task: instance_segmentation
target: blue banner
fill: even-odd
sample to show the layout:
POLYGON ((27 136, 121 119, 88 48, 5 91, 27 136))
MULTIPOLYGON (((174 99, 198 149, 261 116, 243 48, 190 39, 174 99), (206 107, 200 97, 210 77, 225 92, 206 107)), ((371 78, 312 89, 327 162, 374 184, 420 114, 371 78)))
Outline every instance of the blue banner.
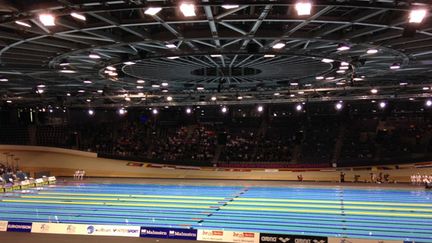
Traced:
POLYGON ((141 227, 140 233, 140 237, 151 238, 161 238, 172 239, 191 240, 196 240, 197 238, 197 230, 191 229, 170 228, 146 227, 141 227))
POLYGON ((32 223, 14 222, 8 222, 7 229, 8 232, 31 232, 32 227, 32 223))

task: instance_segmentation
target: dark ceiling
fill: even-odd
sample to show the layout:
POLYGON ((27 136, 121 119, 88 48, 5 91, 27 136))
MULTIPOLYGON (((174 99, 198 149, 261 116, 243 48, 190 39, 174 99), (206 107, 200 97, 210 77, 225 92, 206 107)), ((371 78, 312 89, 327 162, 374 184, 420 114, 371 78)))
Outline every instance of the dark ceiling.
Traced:
POLYGON ((428 18, 431 6, 430 1, 352 0, 314 1, 310 16, 298 16, 295 7, 296 1, 187 1, 196 5, 196 16, 186 18, 178 8, 183 1, 133 0, 91 1, 0 0, 0 100, 20 106, 47 104, 69 106, 134 106, 248 103, 277 103, 307 101, 426 98, 430 96, 432 80, 432 18, 428 18), (427 9, 427 17, 419 24, 407 22, 411 9, 427 9), (45 12, 55 16, 55 26, 44 26, 37 17, 45 12), (149 7, 162 7, 161 11, 154 15, 144 14, 149 7), (70 16, 74 11, 87 17, 85 21, 70 16), (272 48, 277 43, 286 45, 279 49, 272 48), (338 50, 342 45, 349 46, 350 50, 338 50), (99 59, 91 59, 88 54, 97 54, 99 59), (226 4, 238 4, 232 8, 226 8, 226 4), (324 58, 334 60, 329 63, 322 62, 324 58), (400 69, 390 69, 395 64, 400 65, 400 69), (373 48, 377 53, 367 54, 373 48), (19 25, 17 20, 30 26, 19 25), (377 93, 370 93, 371 89, 377 89, 377 93))

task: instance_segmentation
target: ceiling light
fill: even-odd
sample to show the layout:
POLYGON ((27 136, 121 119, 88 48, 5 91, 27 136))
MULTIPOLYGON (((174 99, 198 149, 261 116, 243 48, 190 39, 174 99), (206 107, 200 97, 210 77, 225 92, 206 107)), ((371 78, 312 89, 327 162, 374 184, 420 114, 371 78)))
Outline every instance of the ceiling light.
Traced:
POLYGON ((301 104, 297 104, 299 105, 296 105, 296 109, 297 111, 301 111, 303 108, 301 104))
POLYGON ((350 49, 351 47, 349 45, 345 44, 339 44, 337 48, 338 51, 345 51, 350 49))
POLYGON ((145 87, 143 86, 136 86, 137 89, 143 89, 145 87))
POLYGON ((294 82, 289 84, 292 86, 298 86, 298 83, 294 82))
POLYGON ((314 79, 319 80, 323 80, 325 78, 322 76, 318 76, 314 79))
POLYGON ((62 69, 64 70, 60 70, 59 72, 64 73, 76 73, 76 71, 74 70, 66 69, 62 69))
POLYGON ((406 82, 402 82, 401 81, 400 86, 405 86, 409 84, 406 82))
POLYGON ((204 90, 204 87, 203 86, 199 86, 195 89, 200 90, 204 90))
POLYGON ((44 93, 44 90, 42 89, 38 89, 37 88, 36 93, 40 94, 44 93))
POLYGON ((0 82, 8 82, 8 79, 6 78, 0 78, 0 82))
POLYGON ((116 68, 112 66, 108 66, 105 68, 111 71, 116 71, 116 68))
POLYGON ((84 90, 78 90, 79 93, 84 93, 86 91, 84 90))
POLYGON ((87 84, 91 84, 93 82, 89 80, 84 80, 83 83, 87 84))
POLYGON ((162 82, 161 85, 165 87, 169 85, 167 82, 162 82))
POLYGON ((90 53, 89 56, 89 58, 94 59, 99 59, 102 57, 99 55, 94 53, 90 53))
POLYGON ((167 96, 166 99, 168 101, 172 101, 173 99, 173 97, 171 96, 167 96))
POLYGON ((379 107, 382 109, 384 109, 386 106, 387 105, 386 102, 382 101, 379 103, 379 107))
POLYGON ((158 114, 158 110, 156 109, 152 109, 152 113, 155 115, 158 114))
POLYGON ((267 54, 263 56, 266 58, 272 58, 276 56, 273 54, 267 54))
POLYGON ((103 90, 97 90, 97 93, 103 93, 103 90))
POLYGON ((195 5, 191 3, 182 3, 180 6, 180 10, 183 14, 185 17, 189 17, 196 16, 195 9, 195 5))
POLYGON ((136 82, 140 84, 145 83, 145 81, 143 80, 137 80, 136 82))
POLYGON ((342 70, 348 70, 349 68, 349 66, 340 66, 339 69, 342 70))
POLYGON ((168 89, 162 89, 161 92, 164 93, 168 93, 168 89))
POLYGON ((43 84, 40 84, 35 87, 40 88, 45 88, 47 86, 43 84))
POLYGON ((238 96, 237 98, 238 100, 242 100, 244 98, 242 96, 238 96))
POLYGON ((337 82, 336 85, 345 85, 347 83, 343 82, 337 82))
POLYGON ((39 21, 45 26, 55 26, 55 17, 51 14, 40 14, 39 17, 39 21))
POLYGON ((159 88, 161 86, 158 84, 152 84, 151 87, 154 88, 159 88))
POLYGON ((151 7, 147 8, 144 12, 145 14, 150 15, 155 15, 161 11, 163 9, 159 7, 151 7))
POLYGON ((311 14, 311 10, 312 6, 311 2, 307 1, 300 1, 296 3, 295 8, 297 12, 298 15, 301 16, 309 15, 311 14))
POLYGON ((82 14, 76 12, 72 12, 71 15, 73 17, 80 20, 85 21, 86 21, 86 17, 82 14))
POLYGON ((127 102, 131 101, 131 98, 130 97, 125 97, 125 101, 129 101, 127 102))
POLYGON ((171 56, 169 57, 166 58, 173 60, 171 59, 178 59, 180 57, 178 56, 171 56))
POLYGON ((86 102, 91 102, 91 99, 86 99, 86 102))
POLYGON ((365 79, 362 78, 357 77, 353 78, 353 81, 361 81, 365 79))
POLYGON ((221 57, 223 55, 217 54, 213 54, 209 56, 213 57, 221 57))
POLYGON ((89 109, 88 111, 88 115, 93 116, 95 113, 93 109, 89 109))
POLYGON ((125 61, 127 62, 123 62, 123 64, 128 65, 132 65, 137 64, 135 62, 131 61, 125 61))
POLYGON ((346 72, 345 70, 337 70, 336 73, 342 74, 346 72))
POLYGON ((59 66, 63 66, 62 67, 70 65, 70 63, 66 60, 62 60, 59 64, 59 66))
POLYGON ((257 107, 257 111, 259 112, 263 112, 263 106, 261 105, 257 107))
POLYGON ((21 21, 15 21, 16 24, 26 27, 30 28, 31 26, 31 25, 25 22, 21 21))
POLYGON ((390 69, 395 70, 400 68, 400 64, 399 63, 395 63, 391 65, 390 68, 390 69))
POLYGON ((335 105, 336 110, 341 110, 343 107, 342 102, 341 104, 340 102, 335 105))
POLYGON ((299 91, 298 94, 302 95, 303 93, 304 95, 304 91, 299 91))
POLYGON ((349 66, 349 63, 344 61, 339 64, 342 66, 349 66))
POLYGON ((284 47, 285 45, 285 43, 277 43, 271 47, 274 49, 280 49, 284 47))
POLYGON ((426 106, 431 107, 432 105, 432 100, 427 100, 425 103, 426 106))
POLYGON ((274 96, 279 96, 281 94, 278 92, 276 92, 275 91, 274 96))
POLYGON ((192 112, 191 108, 186 108, 186 113, 189 114, 192 112))
POLYGON ((422 90, 429 90, 429 87, 423 87, 422 90))
POLYGON ((325 63, 331 63, 335 61, 333 59, 323 58, 321 61, 325 63))
POLYGON ((127 112, 127 110, 123 108, 120 108, 118 111, 119 115, 125 115, 127 112))
POLYGON ((166 44, 165 46, 168 48, 175 48, 178 47, 174 44, 166 44))
POLYGON ((327 80, 332 80, 336 78, 331 76, 329 77, 324 78, 327 80))
POLYGON ((65 94, 68 96, 71 96, 71 94, 69 93, 65 94))
POLYGON ((378 90, 374 88, 375 89, 371 89, 370 91, 373 95, 374 94, 378 93, 378 90))
POLYGON ((217 99, 217 97, 213 96, 211 98, 212 101, 216 101, 217 99))
POLYGON ((228 109, 226 108, 228 107, 222 107, 221 109, 222 113, 226 113, 228 109))
POLYGON ((427 11, 426 9, 414 9, 410 11, 409 18, 409 23, 417 23, 417 24, 422 22, 425 17, 426 17, 427 11))
POLYGON ((116 72, 109 72, 108 75, 111 76, 118 76, 118 73, 116 72))
POLYGON ((368 49, 366 53, 369 54, 374 54, 378 52, 378 50, 376 49, 368 49))
POLYGON ((232 9, 237 8, 240 6, 238 5, 222 5, 222 8, 227 9, 232 9))

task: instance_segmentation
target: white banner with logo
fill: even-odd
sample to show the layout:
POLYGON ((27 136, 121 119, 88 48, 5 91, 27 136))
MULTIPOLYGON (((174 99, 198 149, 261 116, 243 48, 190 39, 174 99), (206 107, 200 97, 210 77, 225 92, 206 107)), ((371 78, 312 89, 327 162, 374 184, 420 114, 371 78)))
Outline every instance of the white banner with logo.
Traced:
POLYGON ((32 233, 38 233, 59 234, 69 234, 86 235, 87 233, 87 227, 89 226, 82 224, 74 224, 54 223, 33 223, 32 226, 32 233))
POLYGON ((8 221, 0 221, 0 232, 4 232, 8 230, 7 229, 8 221))
POLYGON ((140 226, 123 226, 103 225, 89 225, 87 228, 87 235, 111 236, 115 236, 134 237, 140 237, 140 226))
POLYGON ((328 238, 328 243, 403 243, 403 241, 384 240, 379 240, 365 239, 361 239, 343 238, 328 238))
POLYGON ((238 232, 232 231, 212 230, 199 230, 198 229, 197 240, 204 241, 214 241, 225 242, 246 243, 259 243, 259 233, 253 232, 238 232))

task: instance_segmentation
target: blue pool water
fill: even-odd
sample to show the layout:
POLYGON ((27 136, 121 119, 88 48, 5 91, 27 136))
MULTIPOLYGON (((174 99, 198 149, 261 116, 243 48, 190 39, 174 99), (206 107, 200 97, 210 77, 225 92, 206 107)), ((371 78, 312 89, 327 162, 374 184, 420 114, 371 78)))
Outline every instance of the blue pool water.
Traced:
POLYGON ((339 187, 331 188, 289 187, 246 187, 173 185, 137 184, 66 184, 47 187, 42 190, 31 190, 24 193, 0 194, 0 220, 13 221, 100 224, 123 224, 160 227, 179 227, 201 229, 215 229, 323 236, 399 240, 412 240, 424 242, 432 242, 432 192, 422 190, 366 189, 355 189, 339 187))

